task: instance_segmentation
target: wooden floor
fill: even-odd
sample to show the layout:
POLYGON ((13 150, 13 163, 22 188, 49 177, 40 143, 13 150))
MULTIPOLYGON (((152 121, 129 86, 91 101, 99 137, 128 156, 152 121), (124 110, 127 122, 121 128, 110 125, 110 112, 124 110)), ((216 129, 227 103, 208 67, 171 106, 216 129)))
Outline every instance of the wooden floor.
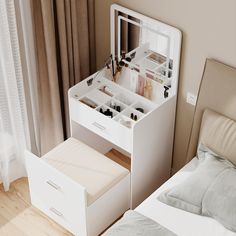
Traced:
POLYGON ((71 234, 55 223, 51 220, 45 215, 33 207, 31 205, 30 201, 28 183, 27 178, 22 178, 11 184, 10 192, 5 193, 3 189, 2 185, 0 185, 0 235, 3 236, 65 236, 71 236, 71 234))
MULTIPOLYGON (((67 231, 48 218, 48 217, 33 207, 30 202, 28 182, 27 178, 22 178, 11 184, 10 192, 4 192, 2 184, 0 187, 0 236, 65 236, 71 236, 72 234, 67 231)), ((130 170, 130 159, 124 156, 115 150, 111 150, 106 156, 120 164, 126 168, 130 170)))

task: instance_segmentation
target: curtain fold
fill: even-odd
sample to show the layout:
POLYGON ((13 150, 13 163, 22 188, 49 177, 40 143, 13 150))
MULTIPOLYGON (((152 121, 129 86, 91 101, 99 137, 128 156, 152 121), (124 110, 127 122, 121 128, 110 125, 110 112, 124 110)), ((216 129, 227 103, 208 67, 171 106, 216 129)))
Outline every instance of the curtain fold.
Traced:
POLYGON ((35 58, 35 47, 33 38, 32 25, 30 5, 30 0, 14 0, 16 17, 17 29, 19 44, 21 62, 24 87, 25 95, 28 98, 25 100, 27 109, 26 108, 28 119, 29 131, 30 145, 29 149, 35 154, 39 156, 40 154, 40 135, 39 118, 38 95, 38 86, 36 74, 36 70, 37 71, 35 58))
POLYGON ((35 41, 36 58, 38 89, 39 116, 40 116, 39 122, 40 130, 41 148, 41 156, 48 151, 53 147, 64 140, 63 136, 62 115, 61 111, 59 87, 57 65, 56 56, 56 44, 54 30, 53 6, 51 1, 39 1, 35 0, 32 7, 33 15, 33 29, 35 41))
POLYGON ((10 182, 16 179, 26 175, 24 160, 24 151, 31 146, 30 139, 26 103, 21 58, 20 56, 19 41, 17 29, 14 0, 2 0, 0 3, 0 23, 1 27, 0 36, 0 175, 5 191, 9 190, 10 182))
POLYGON ((5 191, 9 190, 10 182, 26 175, 24 158, 26 149, 40 156, 47 152, 69 135, 68 89, 95 71, 94 10, 94 0, 0 0, 0 24, 1 28, 0 35, 0 179, 3 183, 5 191))
POLYGON ((94 0, 31 0, 32 16, 34 24, 33 30, 34 30, 37 60, 39 88, 39 98, 40 104, 39 108, 41 116, 40 120, 41 124, 41 149, 43 154, 59 143, 65 138, 70 136, 69 114, 68 101, 68 89, 88 76, 95 71, 95 51, 94 28, 94 0))

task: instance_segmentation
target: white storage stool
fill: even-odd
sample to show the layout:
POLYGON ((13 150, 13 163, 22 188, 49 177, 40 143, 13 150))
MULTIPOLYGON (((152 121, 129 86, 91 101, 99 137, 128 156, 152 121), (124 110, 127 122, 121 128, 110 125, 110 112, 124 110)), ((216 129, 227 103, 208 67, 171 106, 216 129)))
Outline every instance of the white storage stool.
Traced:
POLYGON ((77 236, 86 236, 84 235, 94 236, 100 233, 104 230, 130 207, 130 176, 129 171, 83 143, 73 138, 70 138, 39 159, 31 153, 27 151, 26 159, 29 182, 31 199, 32 204, 49 216, 58 223, 77 236))

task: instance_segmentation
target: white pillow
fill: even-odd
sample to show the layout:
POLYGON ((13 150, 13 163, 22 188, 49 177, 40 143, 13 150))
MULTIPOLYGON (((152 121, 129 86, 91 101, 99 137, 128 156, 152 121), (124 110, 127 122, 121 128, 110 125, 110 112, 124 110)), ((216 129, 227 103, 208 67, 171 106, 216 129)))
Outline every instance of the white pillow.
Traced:
POLYGON ((165 191, 158 196, 158 200, 168 205, 193 213, 212 217, 218 221, 228 229, 236 232, 236 170, 234 165, 230 162, 220 157, 208 148, 201 144, 200 143, 198 150, 199 159, 200 163, 196 170, 192 173, 190 177, 180 184, 170 189, 165 191))

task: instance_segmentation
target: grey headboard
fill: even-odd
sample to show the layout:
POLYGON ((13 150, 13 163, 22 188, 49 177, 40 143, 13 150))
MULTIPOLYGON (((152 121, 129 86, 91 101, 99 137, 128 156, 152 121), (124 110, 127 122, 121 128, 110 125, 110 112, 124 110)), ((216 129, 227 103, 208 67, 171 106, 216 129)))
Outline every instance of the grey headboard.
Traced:
POLYGON ((212 59, 207 59, 205 65, 204 71, 198 95, 197 105, 196 103, 194 118, 190 138, 188 146, 187 157, 187 161, 191 160, 195 156, 198 142, 199 132, 203 112, 207 107, 230 118, 236 121, 236 68, 231 67, 212 59))

